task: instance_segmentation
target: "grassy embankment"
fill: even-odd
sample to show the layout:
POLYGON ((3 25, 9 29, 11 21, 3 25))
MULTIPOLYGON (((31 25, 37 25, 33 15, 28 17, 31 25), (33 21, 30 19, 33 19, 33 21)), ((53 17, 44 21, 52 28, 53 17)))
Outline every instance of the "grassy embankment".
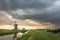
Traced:
POLYGON ((34 31, 29 31, 28 33, 24 35, 20 38, 17 38, 17 40, 60 40, 60 34, 57 34, 45 31, 41 30, 32 30, 34 31))
MULTIPOLYGON (((6 30, 0 29, 0 36, 12 34, 14 34, 16 31, 12 30, 6 30)), ((18 31, 16 32, 20 32, 20 30, 16 30, 18 31)))

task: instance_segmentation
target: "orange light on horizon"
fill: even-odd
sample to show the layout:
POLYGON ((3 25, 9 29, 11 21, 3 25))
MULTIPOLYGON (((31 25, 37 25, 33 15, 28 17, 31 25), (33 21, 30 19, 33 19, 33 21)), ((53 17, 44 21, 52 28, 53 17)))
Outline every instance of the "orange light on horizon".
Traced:
MULTIPOLYGON (((25 25, 25 26, 18 25, 18 29, 23 29, 21 28, 30 29, 54 29, 55 28, 54 25, 45 25, 33 26, 29 26, 25 25)), ((12 25, 0 25, 0 29, 14 29, 14 26, 12 25)))

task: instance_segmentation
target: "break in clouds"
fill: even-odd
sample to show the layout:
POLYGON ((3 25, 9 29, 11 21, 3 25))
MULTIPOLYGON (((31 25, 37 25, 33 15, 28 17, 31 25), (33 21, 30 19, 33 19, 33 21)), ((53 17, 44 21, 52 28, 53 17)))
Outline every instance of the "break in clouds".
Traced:
POLYGON ((48 22, 49 23, 60 24, 60 0, 0 0, 0 17, 1 15, 0 19, 1 17, 0 21, 1 23, 7 19, 11 21, 14 19, 12 18, 21 19, 25 19, 23 20, 27 19, 31 19, 39 21, 48 22), (6 16, 7 15, 9 16, 6 16))

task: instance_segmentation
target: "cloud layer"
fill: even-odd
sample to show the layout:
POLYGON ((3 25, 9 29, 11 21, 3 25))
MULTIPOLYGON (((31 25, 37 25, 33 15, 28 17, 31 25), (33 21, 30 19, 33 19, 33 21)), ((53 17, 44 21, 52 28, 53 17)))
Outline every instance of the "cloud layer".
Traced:
MULTIPOLYGON (((60 18, 59 20, 60 16, 60 0, 0 0, 0 10, 10 12, 8 14, 14 18, 23 19, 32 19, 40 21, 40 20, 46 22, 57 24, 60 24, 60 18)), ((6 12, 5 14, 7 15, 6 12)), ((1 13, 0 12, 0 14, 1 14, 1 13)))

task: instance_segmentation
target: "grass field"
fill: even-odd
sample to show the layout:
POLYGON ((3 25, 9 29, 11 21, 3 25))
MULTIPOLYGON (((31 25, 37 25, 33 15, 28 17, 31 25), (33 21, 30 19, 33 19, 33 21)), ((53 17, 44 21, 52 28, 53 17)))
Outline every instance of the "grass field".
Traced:
POLYGON ((20 38, 17 38, 17 40, 60 40, 60 34, 57 34, 45 31, 41 30, 32 30, 34 31, 29 31, 28 33, 24 35, 20 38))
MULTIPOLYGON (((0 29, 0 36, 12 34, 16 33, 15 32, 14 30, 6 30, 0 29)), ((20 30, 16 30, 19 32, 20 32, 20 30)))

